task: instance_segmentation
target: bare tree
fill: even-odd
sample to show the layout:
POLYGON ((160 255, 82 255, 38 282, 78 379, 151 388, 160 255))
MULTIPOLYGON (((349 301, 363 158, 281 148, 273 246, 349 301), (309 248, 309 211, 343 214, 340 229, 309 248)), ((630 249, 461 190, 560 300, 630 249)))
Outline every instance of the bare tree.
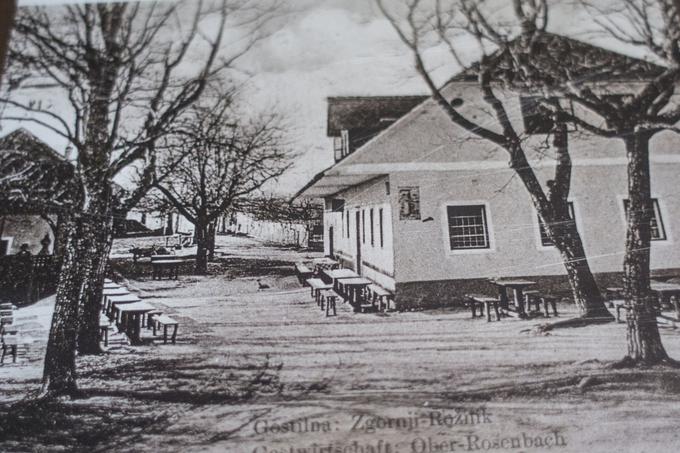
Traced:
POLYGON ((581 317, 572 321, 570 325, 609 321, 613 319, 606 307, 589 265, 580 236, 571 217, 568 205, 571 177, 571 160, 568 148, 567 124, 559 117, 553 118, 554 126, 551 132, 556 163, 554 177, 544 189, 526 155, 526 135, 512 124, 509 108, 500 90, 514 84, 511 71, 498 71, 499 57, 511 41, 510 36, 520 30, 540 32, 546 30, 548 6, 545 1, 514 1, 515 16, 501 21, 490 20, 480 12, 476 2, 471 0, 404 0, 400 8, 388 8, 384 0, 376 0, 378 7, 390 22, 403 42, 413 54, 416 69, 430 90, 434 99, 456 126, 507 151, 510 167, 519 178, 528 192, 548 235, 560 253, 564 263, 575 301, 581 310, 581 317), (477 44, 480 57, 478 62, 465 70, 465 75, 475 77, 484 102, 488 107, 494 124, 488 125, 461 112, 458 105, 445 97, 446 83, 442 88, 434 82, 432 71, 427 67, 424 54, 430 45, 445 46, 456 65, 464 66, 463 54, 470 42, 477 44), (531 11, 523 9, 525 4, 531 6, 531 11), (492 39, 487 38, 489 33, 493 33, 492 39))
POLYGON ((255 30, 274 13, 267 5, 255 6, 240 0, 217 0, 213 2, 104 3, 71 5, 53 9, 35 7, 23 9, 18 16, 10 56, 10 93, 2 100, 10 112, 4 118, 34 123, 66 138, 77 150, 76 177, 83 194, 81 204, 72 211, 66 224, 68 251, 62 266, 56 312, 77 313, 80 304, 82 321, 78 338, 77 316, 55 317, 51 329, 44 373, 44 389, 55 394, 76 391, 75 370, 76 338, 80 354, 99 352, 98 322, 105 267, 112 241, 112 179, 136 165, 140 173, 139 183, 127 201, 131 206, 142 198, 158 175, 156 171, 156 144, 178 117, 200 98, 209 83, 221 83, 222 74, 261 37, 255 30), (228 44, 225 40, 227 28, 244 31, 242 38, 228 44), (62 99, 67 107, 64 113, 48 102, 38 100, 34 97, 62 99))
POLYGON ((246 200, 240 204, 239 210, 251 215, 255 220, 262 221, 268 221, 290 226, 295 225, 304 225, 308 238, 311 237, 314 226, 322 223, 323 213, 323 206, 310 199, 301 199, 290 201, 278 196, 271 195, 269 196, 246 200))
MULTIPOLYGON (((620 366, 666 364, 677 366, 676 362, 669 358, 662 344, 656 320, 657 308, 650 286, 651 226, 654 216, 650 176, 650 142, 654 136, 663 131, 679 132, 680 108, 672 98, 677 94, 677 85, 680 80, 680 3, 676 0, 623 0, 612 7, 603 8, 600 2, 581 0, 577 3, 590 11, 601 32, 622 43, 644 49, 648 55, 657 61, 658 65, 639 61, 635 64, 613 65, 598 61, 594 68, 595 75, 604 71, 610 76, 630 80, 630 84, 623 88, 594 83, 590 80, 574 80, 564 66, 557 63, 564 53, 556 53, 554 61, 540 68, 538 73, 535 68, 522 67, 525 71, 542 84, 545 90, 575 102, 591 115, 560 111, 564 117, 596 135, 620 139, 624 142, 628 161, 627 231, 624 264, 624 292, 628 310, 627 323, 628 353, 620 366)), ((526 55, 530 49, 523 49, 526 55)))
POLYGON ((17 7, 16 0, 9 0, 2 3, 0 7, 0 84, 1 82, 1 78, 4 70, 9 42, 17 7))
POLYGON ((262 115, 259 120, 247 121, 232 109, 230 96, 218 95, 214 100, 192 108, 185 117, 170 139, 173 143, 166 157, 171 162, 180 161, 171 175, 154 186, 174 205, 178 211, 194 225, 197 245, 196 273, 204 275, 207 271, 208 254, 214 239, 216 223, 238 200, 251 194, 262 187, 266 183, 279 177, 290 167, 291 154, 286 148, 279 118, 275 115, 262 115), (175 157, 176 152, 186 157, 180 160, 175 157))

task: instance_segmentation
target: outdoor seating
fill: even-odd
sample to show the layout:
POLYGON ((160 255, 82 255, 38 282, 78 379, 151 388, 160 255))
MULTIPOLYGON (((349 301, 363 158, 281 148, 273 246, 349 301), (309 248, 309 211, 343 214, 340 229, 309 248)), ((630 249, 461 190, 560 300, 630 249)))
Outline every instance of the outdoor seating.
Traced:
POLYGON ((559 298, 555 296, 548 294, 544 294, 539 296, 544 308, 545 317, 549 317, 549 305, 551 306, 554 316, 557 317, 558 313, 556 303, 559 298))
POLYGON ((393 298, 393 294, 389 291, 376 284, 372 284, 367 287, 371 296, 372 302, 375 306, 376 302, 378 311, 389 310, 389 303, 393 298))
POLYGON ((465 296, 471 309, 473 318, 477 317, 477 309, 479 307, 480 317, 483 317, 486 311, 487 322, 491 322, 491 308, 493 308, 496 316, 496 320, 500 322, 501 318, 499 307, 499 299, 479 294, 470 294, 465 296))
POLYGON ((100 335, 100 341, 104 341, 104 346, 108 347, 108 334, 110 326, 110 322, 107 317, 101 316, 100 317, 99 325, 100 335))
POLYGON ((325 311, 326 317, 331 316, 337 316, 337 301, 340 296, 336 292, 331 289, 322 292, 321 297, 321 309, 325 311), (332 315, 330 314, 332 310, 332 315))
POLYGON ((153 328, 153 333, 155 337, 158 329, 163 328, 163 336, 164 344, 167 344, 168 336, 168 327, 173 327, 173 331, 171 337, 171 342, 175 345, 178 327, 179 323, 174 319, 168 316, 164 315, 153 316, 154 325, 153 328))
POLYGON ((16 306, 10 303, 2 303, 0 306, 0 326, 5 325, 9 325, 13 324, 14 320, 14 313, 17 308, 16 306))
POLYGON ((300 284, 306 285, 307 280, 313 277, 313 273, 311 269, 310 269, 305 265, 301 263, 295 263, 295 269, 296 275, 300 284))
POLYGON ((321 279, 311 278, 306 280, 307 284, 310 288, 312 298, 316 301, 317 305, 321 306, 321 291, 332 289, 332 285, 324 283, 321 279))
POLYGON ((178 255, 151 255, 152 273, 152 278, 160 280, 167 274, 169 279, 170 278, 178 279, 179 272, 179 268, 182 264, 190 262, 191 260, 184 256, 178 255))
POLYGON ((2 344, 2 352, 0 358, 0 364, 4 364, 4 360, 8 352, 12 355, 13 363, 16 363, 17 355, 17 350, 19 341, 18 334, 18 330, 15 328, 7 327, 3 324, 0 328, 0 340, 2 344))

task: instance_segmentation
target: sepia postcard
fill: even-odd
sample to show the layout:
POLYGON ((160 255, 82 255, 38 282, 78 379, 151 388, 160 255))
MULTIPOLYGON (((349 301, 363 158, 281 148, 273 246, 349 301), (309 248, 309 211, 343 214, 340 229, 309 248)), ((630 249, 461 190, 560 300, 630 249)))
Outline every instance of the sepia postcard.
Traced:
POLYGON ((680 452, 680 0, 0 0, 0 452, 234 452, 239 453, 680 452))

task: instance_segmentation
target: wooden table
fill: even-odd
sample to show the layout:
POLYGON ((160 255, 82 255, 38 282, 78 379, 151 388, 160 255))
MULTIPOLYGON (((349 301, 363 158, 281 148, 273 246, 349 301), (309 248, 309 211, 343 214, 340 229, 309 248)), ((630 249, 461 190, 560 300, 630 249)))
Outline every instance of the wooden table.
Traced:
POLYGON ((112 282, 105 282, 103 288, 106 289, 120 288, 121 286, 116 283, 112 282))
POLYGON ((342 279, 353 278, 358 278, 361 276, 350 269, 337 269, 333 270, 323 270, 321 275, 326 277, 326 281, 330 280, 334 290, 339 291, 338 280, 342 279))
POLYGON ((314 270, 317 274, 327 270, 337 269, 340 265, 340 263, 334 260, 327 257, 322 258, 317 258, 312 260, 312 264, 314 265, 314 270))
POLYGON ((113 313, 117 305, 129 304, 130 303, 140 302, 142 300, 134 294, 126 294, 128 295, 112 296, 108 297, 108 304, 106 312, 110 317, 115 313, 113 313))
POLYGON ((337 280, 341 290, 346 296, 352 305, 357 309, 362 305, 362 301, 360 295, 363 289, 374 282, 370 280, 362 277, 357 278, 342 278, 337 280))
POLYGON ((676 320, 680 320, 680 303, 677 298, 680 297, 680 284, 657 282, 652 281, 650 285, 651 289, 657 296, 659 300, 659 306, 661 307, 665 304, 672 305, 676 314, 676 320))
POLYGON ((109 297, 116 296, 123 296, 131 293, 125 288, 119 287, 117 288, 104 288, 102 295, 102 312, 106 312, 108 309, 108 301, 109 297))
POLYGON ((141 319, 144 314, 155 309, 156 308, 146 302, 140 301, 116 306, 116 309, 121 319, 119 324, 130 340, 132 344, 141 344, 141 319))
POLYGON ((527 316, 524 309, 524 304, 523 289, 536 284, 536 282, 532 281, 519 279, 501 278, 502 279, 491 280, 491 282, 498 286, 499 290, 500 304, 501 308, 507 311, 509 308, 507 290, 508 288, 513 289, 514 303, 518 316, 523 318, 527 316))
POLYGON ((164 269, 169 269, 170 272, 168 274, 169 278, 178 279, 178 273, 180 265, 190 261, 185 259, 161 259, 159 260, 154 260, 151 262, 153 270, 153 279, 161 280, 164 273, 164 269))

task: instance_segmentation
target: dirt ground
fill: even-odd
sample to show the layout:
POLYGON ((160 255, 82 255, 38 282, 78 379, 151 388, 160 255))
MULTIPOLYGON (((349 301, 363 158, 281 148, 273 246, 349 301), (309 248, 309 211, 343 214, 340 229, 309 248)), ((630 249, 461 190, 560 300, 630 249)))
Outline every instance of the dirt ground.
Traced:
MULTIPOLYGON (((604 366, 625 354, 625 326, 620 324, 556 330, 545 336, 522 331, 541 322, 509 319, 491 323, 471 318, 467 311, 446 310, 379 314, 353 314, 347 305, 340 305, 338 316, 326 318, 292 275, 292 263, 315 255, 263 245, 247 238, 221 237, 219 260, 208 277, 183 276, 177 281, 153 281, 146 277, 126 281, 133 291, 180 322, 177 345, 154 341, 135 348, 116 341, 105 355, 78 359, 82 399, 34 402, 31 398, 39 388, 43 353, 52 299, 22 309, 16 322, 24 327, 31 344, 22 349, 18 363, 0 366, 0 451, 45 451, 325 453, 425 453, 458 451, 565 452, 676 452, 680 443, 680 372, 669 370, 608 371, 604 366)), ((680 359, 680 331, 665 327, 661 331, 668 353, 680 359)), ((562 318, 574 309, 564 306, 562 318)))

